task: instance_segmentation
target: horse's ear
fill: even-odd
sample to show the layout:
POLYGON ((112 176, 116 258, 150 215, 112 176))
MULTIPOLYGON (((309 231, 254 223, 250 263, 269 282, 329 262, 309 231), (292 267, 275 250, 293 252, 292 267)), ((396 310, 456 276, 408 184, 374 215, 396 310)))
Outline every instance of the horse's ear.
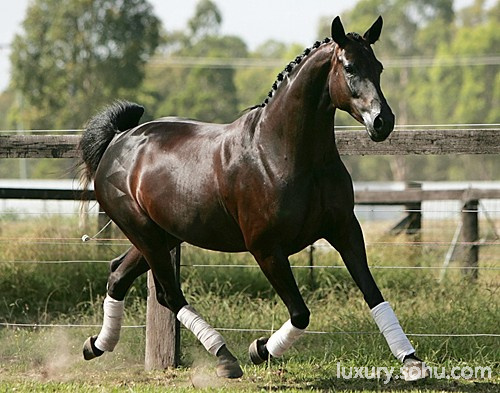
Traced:
POLYGON ((345 46, 346 41, 347 43, 347 38, 342 24, 339 16, 337 16, 332 22, 331 30, 331 34, 334 41, 341 47, 345 46))
POLYGON ((371 44, 373 44, 379 39, 381 32, 383 23, 383 19, 380 15, 378 18, 368 30, 364 33, 363 38, 371 44))

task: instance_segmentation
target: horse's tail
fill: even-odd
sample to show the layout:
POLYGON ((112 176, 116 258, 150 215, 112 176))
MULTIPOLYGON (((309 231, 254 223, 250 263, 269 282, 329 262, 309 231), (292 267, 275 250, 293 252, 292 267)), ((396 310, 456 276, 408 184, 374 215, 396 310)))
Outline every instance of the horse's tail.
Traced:
POLYGON ((101 112, 91 118, 87 124, 77 149, 81 152, 81 160, 83 165, 82 182, 85 189, 90 181, 94 178, 99 163, 106 149, 113 138, 116 134, 137 126, 144 112, 144 108, 134 103, 123 101, 116 101, 101 112))

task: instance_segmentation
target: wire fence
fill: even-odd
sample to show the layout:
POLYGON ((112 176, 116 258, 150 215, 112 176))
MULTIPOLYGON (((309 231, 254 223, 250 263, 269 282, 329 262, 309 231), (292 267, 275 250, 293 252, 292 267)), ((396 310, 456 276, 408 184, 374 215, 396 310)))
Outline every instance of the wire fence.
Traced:
MULTIPOLYGON (((482 129, 495 129, 500 127, 500 123, 474 123, 452 124, 444 124, 427 124, 401 125, 397 124, 394 128, 394 131, 412 129, 410 130, 439 129, 451 129, 455 131, 458 129, 470 130, 475 128, 482 129)), ((13 134, 76 134, 82 133, 85 129, 31 129, 27 130, 21 129, 4 129, 0 131, 0 135, 4 134, 8 135, 13 134)), ((336 125, 335 129, 340 131, 345 130, 364 130, 364 126, 356 125, 349 126, 345 125, 336 125)))
MULTIPOLYGON (((105 227, 97 229, 97 233, 90 237, 86 233, 81 237, 22 237, 0 236, 0 244, 4 243, 24 245, 68 245, 85 247, 90 244, 98 246, 110 245, 119 246, 131 245, 125 237, 111 237, 100 234, 112 221, 108 221, 105 227)), ((458 208, 454 210, 449 208, 432 209, 432 214, 442 214, 455 215, 453 222, 448 222, 444 224, 452 229, 459 214, 464 213, 478 213, 486 226, 490 230, 489 238, 482 237, 476 241, 469 241, 457 240, 454 245, 462 247, 478 246, 493 248, 500 245, 500 240, 494 219, 500 211, 496 204, 494 208, 490 206, 487 211, 481 204, 477 209, 458 208)), ((408 240, 404 237, 400 237, 395 240, 369 239, 365 243, 367 248, 383 246, 387 248, 391 247, 432 248, 449 248, 451 239, 442 240, 425 240, 413 238, 408 240)), ((377 212, 402 214, 415 213, 425 214, 429 210, 419 209, 410 209, 402 206, 389 208, 378 206, 358 206, 356 210, 360 213, 377 213, 377 212)), ((0 260, 0 264, 53 264, 76 263, 105 263, 109 261, 99 260, 13 260, 0 260)), ((21 216, 36 216, 43 217, 53 214, 42 211, 14 213, 10 210, 0 210, 0 221, 9 219, 9 215, 15 214, 21 216)), ((372 265, 371 269, 440 269, 442 266, 378 266, 372 265)), ((419 234, 424 238, 431 238, 437 230, 442 232, 442 228, 436 228, 435 224, 419 228, 419 234)), ((328 243, 319 241, 310 246, 310 251, 328 252, 334 249, 328 243)), ((452 269, 493 270, 499 270, 500 268, 483 264, 482 266, 466 267, 448 267, 452 269)), ((293 266, 293 268, 345 268, 342 266, 293 266)), ((500 253, 489 255, 488 262, 495 262, 500 260, 500 253)), ((99 212, 96 203, 88 212, 94 215, 102 215, 104 212, 99 212)), ((78 217, 81 213, 75 212, 55 213, 57 215, 78 217)), ((258 267, 255 265, 242 266, 232 265, 222 266, 210 265, 212 267, 258 267)), ((371 222, 379 222, 369 220, 362 226, 369 226, 371 222)), ((200 268, 203 265, 195 265, 200 268)))
MULTIPOLYGON (((79 237, 64 236, 54 237, 49 236, 27 237, 0 236, 0 244, 35 245, 56 245, 64 247, 66 245, 86 247, 105 246, 127 246, 131 244, 123 237, 119 236, 93 237, 92 241, 85 242, 79 237)), ((367 248, 379 248, 400 247, 446 249, 450 248, 450 239, 440 240, 428 240, 437 231, 443 232, 433 224, 428 227, 422 227, 420 231, 421 239, 409 238, 404 236, 393 239, 369 238, 366 244, 367 248)), ((108 264, 110 260, 98 259, 94 260, 74 259, 23 260, 9 259, 0 259, 0 265, 15 264, 59 265, 64 264, 108 264)), ((19 323, 1 322, 0 327, 14 329, 91 328, 100 328, 98 324, 19 323)), ((477 266, 447 266, 447 270, 455 270, 486 271, 494 274, 500 270, 499 261, 499 252, 487 254, 487 260, 481 260, 481 264, 477 266)), ((480 337, 499 338, 500 334, 483 332, 469 332, 449 333, 445 332, 429 333, 409 332, 408 336, 412 337, 475 338, 480 337)), ((181 268, 186 269, 259 269, 258 265, 254 263, 215 264, 195 263, 182 263, 181 268)), ((382 265, 374 264, 369 267, 373 270, 383 270, 435 271, 443 269, 442 265, 417 266, 413 265, 382 265)), ((464 247, 477 246, 491 248, 496 250, 500 244, 497 234, 493 228, 488 238, 483 238, 474 242, 458 241, 455 245, 464 247)), ((346 331, 306 331, 309 335, 381 335, 379 331, 358 331, 354 330, 346 331)), ((444 208, 432 211, 447 214, 451 213, 456 216, 454 220, 449 220, 444 224, 450 227, 454 227, 459 215, 464 212, 471 212, 484 214, 484 208, 480 207, 472 210, 444 208)), ((222 326, 215 328, 222 332, 255 333, 271 333, 271 329, 251 328, 238 328, 222 326)), ((324 269, 347 269, 344 265, 292 265, 292 269, 307 269, 311 270, 324 269)), ((310 246, 306 251, 311 253, 316 252, 321 253, 333 251, 333 247, 326 243, 320 241, 310 246)), ((384 212, 388 211, 401 214, 416 213, 425 213, 424 209, 410 209, 402 207, 393 207, 388 210, 384 207, 384 212)), ((146 329, 144 324, 122 326, 126 329, 146 329)), ((377 212, 380 207, 370 207, 362 206, 360 211, 377 212)), ((488 209, 488 213, 495 215, 500 211, 496 206, 488 209)), ((495 225, 497 221, 489 222, 483 217, 481 221, 489 226, 495 225)), ((39 211, 23 213, 28 215, 47 215, 39 211)), ((64 214, 65 217, 79 214, 74 212, 64 214)), ((0 211, 0 217, 11 212, 0 211)), ((363 226, 370 226, 372 222, 365 222, 363 226)))
MULTIPOLYGON (((7 328, 31 328, 35 329, 42 328, 100 328, 101 324, 52 324, 8 323, 0 323, 0 326, 7 328)), ((449 338, 472 337, 500 337, 500 334, 490 333, 406 333, 407 336, 414 337, 444 337, 449 338)), ((304 334, 315 335, 381 335, 382 333, 378 331, 322 331, 306 330, 304 334)), ((216 330, 223 332, 254 333, 267 333, 272 334, 275 330, 271 329, 253 328, 237 328, 215 327, 216 330)), ((145 329, 147 325, 122 325, 121 328, 128 329, 145 329)))

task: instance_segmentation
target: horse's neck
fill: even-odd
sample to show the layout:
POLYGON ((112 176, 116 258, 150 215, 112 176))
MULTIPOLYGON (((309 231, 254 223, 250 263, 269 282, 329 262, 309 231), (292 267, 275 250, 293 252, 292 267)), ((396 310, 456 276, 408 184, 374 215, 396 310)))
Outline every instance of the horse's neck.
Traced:
POLYGON ((329 93, 328 81, 333 49, 331 45, 324 45, 308 56, 293 70, 290 76, 286 77, 270 101, 263 109, 258 133, 259 143, 269 148, 277 159, 286 159, 291 166, 303 168, 324 156, 328 150, 335 149, 333 137, 333 122, 334 112, 329 93))

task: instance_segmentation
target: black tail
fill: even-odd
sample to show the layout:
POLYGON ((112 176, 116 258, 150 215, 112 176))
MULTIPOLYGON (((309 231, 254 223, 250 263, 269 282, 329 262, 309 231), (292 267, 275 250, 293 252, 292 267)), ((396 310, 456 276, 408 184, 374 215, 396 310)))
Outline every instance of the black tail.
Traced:
POLYGON ((115 135, 120 132, 125 131, 138 125, 141 118, 144 112, 144 108, 136 104, 125 101, 117 101, 89 120, 81 139, 78 148, 81 153, 82 164, 84 165, 84 172, 82 176, 84 187, 92 180, 96 172, 99 163, 107 147, 115 135))

